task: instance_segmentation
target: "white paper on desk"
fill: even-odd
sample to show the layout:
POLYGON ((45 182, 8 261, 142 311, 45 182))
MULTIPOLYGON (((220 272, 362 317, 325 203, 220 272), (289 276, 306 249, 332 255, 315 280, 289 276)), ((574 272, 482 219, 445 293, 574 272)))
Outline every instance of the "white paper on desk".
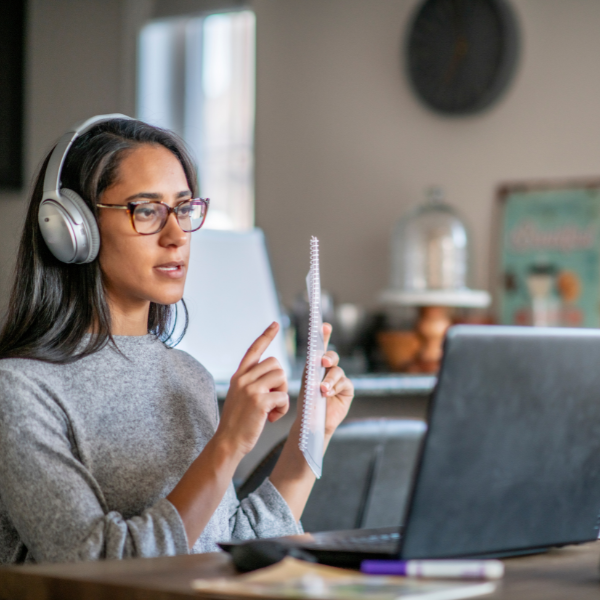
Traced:
POLYGON ((237 577, 201 579, 192 580, 191 586, 198 592, 219 598, 291 599, 306 600, 363 600, 367 598, 371 600, 456 600, 475 597, 492 593, 497 589, 497 584, 492 582, 464 582, 441 580, 429 580, 395 576, 367 575, 354 571, 299 560, 288 556, 278 563, 237 577))
POLYGON ((321 478, 324 446, 324 438, 326 411, 326 398, 322 396, 320 388, 325 372, 322 362, 322 358, 325 351, 323 332, 319 262, 319 250, 317 238, 311 237, 311 267, 306 280, 310 307, 307 358, 305 369, 304 392, 302 411, 302 422, 299 446, 309 466, 317 478, 321 478))

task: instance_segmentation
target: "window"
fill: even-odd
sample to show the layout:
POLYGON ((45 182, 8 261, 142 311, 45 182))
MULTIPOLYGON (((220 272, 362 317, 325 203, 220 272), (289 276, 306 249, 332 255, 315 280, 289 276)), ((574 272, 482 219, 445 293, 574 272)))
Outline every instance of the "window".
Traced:
POLYGON ((214 229, 246 230, 254 226, 253 136, 254 132, 255 65, 255 20, 253 11, 245 10, 198 17, 168 19, 151 22, 142 29, 139 42, 138 117, 142 120, 174 131, 183 137, 192 150, 198 163, 201 196, 211 198, 211 206, 205 226, 214 229))

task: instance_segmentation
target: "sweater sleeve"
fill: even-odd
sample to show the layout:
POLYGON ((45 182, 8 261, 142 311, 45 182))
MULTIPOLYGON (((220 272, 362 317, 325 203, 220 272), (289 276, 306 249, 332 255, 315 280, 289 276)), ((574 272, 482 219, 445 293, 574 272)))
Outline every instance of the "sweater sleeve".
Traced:
MULTIPOLYGON (((236 495, 232 483, 227 491, 224 500, 228 508, 229 530, 230 539, 246 540, 245 539, 265 538, 300 534, 304 532, 300 523, 296 521, 286 501, 272 483, 267 478, 257 489, 240 502, 236 495)), ((214 427, 216 432, 219 422, 219 414, 217 397, 215 391, 214 400, 214 427)))
POLYGON ((233 504, 230 516, 230 534, 232 539, 249 539, 275 537, 287 535, 294 535, 304 533, 301 524, 296 521, 287 503, 268 478, 257 488, 257 490, 241 501, 233 504))
POLYGON ((49 390, 43 390, 18 373, 3 371, 0 375, 0 498, 20 538, 27 548, 28 560, 56 562, 113 558, 162 556, 188 553, 187 537, 180 515, 168 500, 161 499, 138 515, 127 517, 108 509, 99 485, 79 458, 76 443, 67 416, 49 390))

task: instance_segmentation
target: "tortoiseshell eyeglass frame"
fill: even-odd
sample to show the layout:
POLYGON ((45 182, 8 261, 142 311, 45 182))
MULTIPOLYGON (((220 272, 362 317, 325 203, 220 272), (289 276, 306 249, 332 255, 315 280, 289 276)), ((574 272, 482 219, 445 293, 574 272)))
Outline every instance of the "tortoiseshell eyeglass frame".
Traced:
POLYGON ((119 204, 110 204, 110 205, 98 203, 95 205, 99 208, 111 208, 123 210, 127 210, 129 214, 132 227, 137 234, 142 235, 153 235, 160 232, 165 226, 170 215, 174 213, 177 221, 182 230, 187 233, 199 230, 204 224, 210 203, 210 198, 194 198, 181 201, 174 208, 164 202, 156 200, 145 200, 129 202, 123 205, 119 204), (159 229, 152 232, 139 232, 135 226, 134 213, 136 207, 145 204, 159 204, 165 207, 167 211, 167 215, 159 229), (204 207, 202 220, 199 226, 191 230, 184 230, 179 221, 178 209, 185 203, 200 204, 204 207))

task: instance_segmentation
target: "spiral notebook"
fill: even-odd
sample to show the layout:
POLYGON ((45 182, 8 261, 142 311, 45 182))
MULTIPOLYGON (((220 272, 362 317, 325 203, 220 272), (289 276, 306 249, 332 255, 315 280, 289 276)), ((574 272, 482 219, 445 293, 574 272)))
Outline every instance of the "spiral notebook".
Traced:
POLYGON ((319 263, 319 244, 316 237, 312 237, 310 244, 310 270, 306 279, 310 310, 309 315, 308 347, 305 371, 304 394, 302 412, 302 423, 299 446, 309 466, 317 478, 321 478, 323 457, 326 408, 326 398, 321 394, 320 385, 325 373, 325 369, 322 365, 322 359, 325 349, 323 334, 323 327, 319 263))

